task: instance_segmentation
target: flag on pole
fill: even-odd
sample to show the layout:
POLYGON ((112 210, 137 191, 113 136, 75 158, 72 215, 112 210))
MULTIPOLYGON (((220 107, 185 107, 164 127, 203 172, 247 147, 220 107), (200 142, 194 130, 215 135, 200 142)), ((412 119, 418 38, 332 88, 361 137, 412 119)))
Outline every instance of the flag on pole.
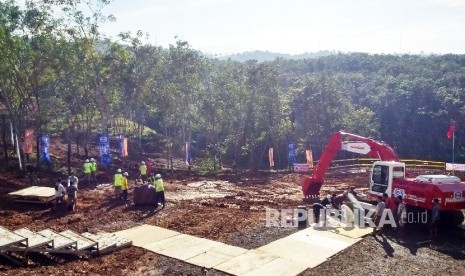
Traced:
POLYGON ((273 168, 274 166, 274 161, 273 152, 273 148, 271 148, 273 147, 269 148, 269 160, 270 168, 273 168))
POLYGON ((110 145, 109 135, 106 133, 102 134, 98 134, 97 138, 98 142, 99 150, 100 162, 103 166, 108 167, 111 165, 110 145))
POLYGON ((51 160, 49 152, 50 143, 49 136, 44 134, 40 136, 40 141, 41 155, 41 161, 42 161, 48 164, 52 161, 51 160))
POLYGON ((122 158, 123 158, 127 157, 128 153, 127 146, 127 138, 126 138, 122 135, 121 134, 119 138, 120 140, 119 157, 122 158))
POLYGON ((32 129, 26 129, 24 134, 23 147, 23 152, 26 154, 32 154, 33 152, 33 142, 34 130, 32 129))
POLYGON ((126 138, 123 139, 123 144, 122 155, 123 157, 127 157, 128 155, 128 139, 126 138))
POLYGON ((453 122, 450 126, 450 127, 447 133, 447 138, 450 139, 454 136, 455 129, 455 125, 453 122))
POLYGON ((306 157, 308 168, 313 168, 313 159, 312 150, 306 150, 306 157))
POLYGON ((289 143, 288 146, 288 152, 289 164, 294 165, 292 164, 296 163, 296 157, 295 148, 293 143, 289 143))

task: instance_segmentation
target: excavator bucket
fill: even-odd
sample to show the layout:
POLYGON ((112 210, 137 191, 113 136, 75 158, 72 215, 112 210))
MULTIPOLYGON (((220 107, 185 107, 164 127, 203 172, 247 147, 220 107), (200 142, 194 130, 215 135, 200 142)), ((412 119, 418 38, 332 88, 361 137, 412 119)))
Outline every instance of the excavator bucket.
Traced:
POLYGON ((311 177, 305 176, 302 180, 302 188, 305 198, 319 198, 320 190, 322 186, 323 182, 322 180, 315 179, 311 177))

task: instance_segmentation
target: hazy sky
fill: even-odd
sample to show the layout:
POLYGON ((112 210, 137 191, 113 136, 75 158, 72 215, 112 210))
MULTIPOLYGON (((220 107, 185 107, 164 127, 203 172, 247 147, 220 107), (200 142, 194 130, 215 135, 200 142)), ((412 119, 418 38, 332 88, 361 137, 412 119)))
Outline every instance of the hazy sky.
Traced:
POLYGON ((176 41, 175 36, 188 42, 195 49, 212 54, 226 54, 257 50, 267 50, 273 52, 295 54, 325 50, 348 52, 389 53, 432 53, 439 54, 452 53, 465 54, 465 0, 277 0, 114 0, 103 12, 116 15, 117 21, 103 26, 102 31, 109 35, 114 35, 122 31, 142 32, 150 34, 149 43, 166 47, 176 41))

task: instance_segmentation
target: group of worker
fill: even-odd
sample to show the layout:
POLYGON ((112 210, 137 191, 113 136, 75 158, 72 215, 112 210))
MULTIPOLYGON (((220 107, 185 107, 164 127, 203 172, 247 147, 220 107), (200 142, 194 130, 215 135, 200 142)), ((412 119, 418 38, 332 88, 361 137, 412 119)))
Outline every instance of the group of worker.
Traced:
MULTIPOLYGON (((407 209, 403 198, 400 194, 394 198, 389 197, 385 192, 382 196, 378 196, 376 208, 372 218, 374 226, 372 235, 382 234, 384 229, 383 216, 386 220, 386 215, 383 215, 387 209, 392 214, 399 237, 403 238, 404 227, 407 222, 407 209)), ((320 215, 322 209, 326 209, 329 207, 335 209, 340 210, 343 203, 347 201, 348 197, 348 194, 352 194, 357 199, 357 194, 352 186, 340 196, 338 196, 334 193, 313 204, 312 209, 313 207, 314 222, 318 224, 320 223, 320 215)), ((435 239, 437 236, 437 231, 440 219, 440 207, 438 198, 433 198, 433 204, 431 218, 429 222, 430 238, 435 239)))
POLYGON ((68 176, 67 187, 64 186, 62 179, 57 179, 57 182, 55 184, 55 203, 54 210, 58 211, 66 200, 66 204, 67 210, 72 211, 76 210, 77 203, 77 199, 78 185, 79 179, 72 173, 68 176))
MULTIPOLYGON (((136 185, 142 185, 146 183, 151 187, 155 188, 155 198, 154 200, 156 205, 155 207, 159 206, 165 207, 164 183, 161 174, 157 174, 151 173, 149 177, 147 177, 148 172, 146 162, 142 161, 139 167, 139 178, 135 180, 136 185)), ((127 202, 128 190, 128 172, 123 172, 119 168, 114 176, 114 181, 115 195, 117 199, 121 199, 127 202)))
POLYGON ((84 164, 83 167, 84 175, 84 179, 88 182, 86 183, 90 184, 92 180, 92 182, 97 183, 96 174, 97 176, 97 163, 95 159, 94 158, 90 158, 90 160, 88 159, 86 159, 84 164))
POLYGON ((386 209, 390 210, 391 214, 392 214, 396 224, 399 235, 402 236, 403 234, 404 227, 407 221, 407 213, 406 206, 404 202, 403 197, 400 195, 394 198, 389 197, 387 193, 385 193, 381 196, 378 196, 377 200, 378 202, 376 206, 375 212, 373 216, 373 221, 376 227, 373 228, 373 235, 382 234, 383 228, 384 230, 384 225, 380 225, 384 210, 386 209))

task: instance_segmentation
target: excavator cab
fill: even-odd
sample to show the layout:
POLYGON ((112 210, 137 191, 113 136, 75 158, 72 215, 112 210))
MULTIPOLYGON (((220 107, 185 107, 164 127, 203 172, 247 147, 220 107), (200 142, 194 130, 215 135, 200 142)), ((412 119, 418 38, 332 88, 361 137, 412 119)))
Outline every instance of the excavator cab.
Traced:
POLYGON ((405 178, 405 164, 401 162, 389 161, 378 161, 374 162, 371 173, 370 184, 370 194, 374 196, 382 195, 384 193, 388 194, 390 197, 392 193, 392 187, 393 179, 398 178, 405 178))

